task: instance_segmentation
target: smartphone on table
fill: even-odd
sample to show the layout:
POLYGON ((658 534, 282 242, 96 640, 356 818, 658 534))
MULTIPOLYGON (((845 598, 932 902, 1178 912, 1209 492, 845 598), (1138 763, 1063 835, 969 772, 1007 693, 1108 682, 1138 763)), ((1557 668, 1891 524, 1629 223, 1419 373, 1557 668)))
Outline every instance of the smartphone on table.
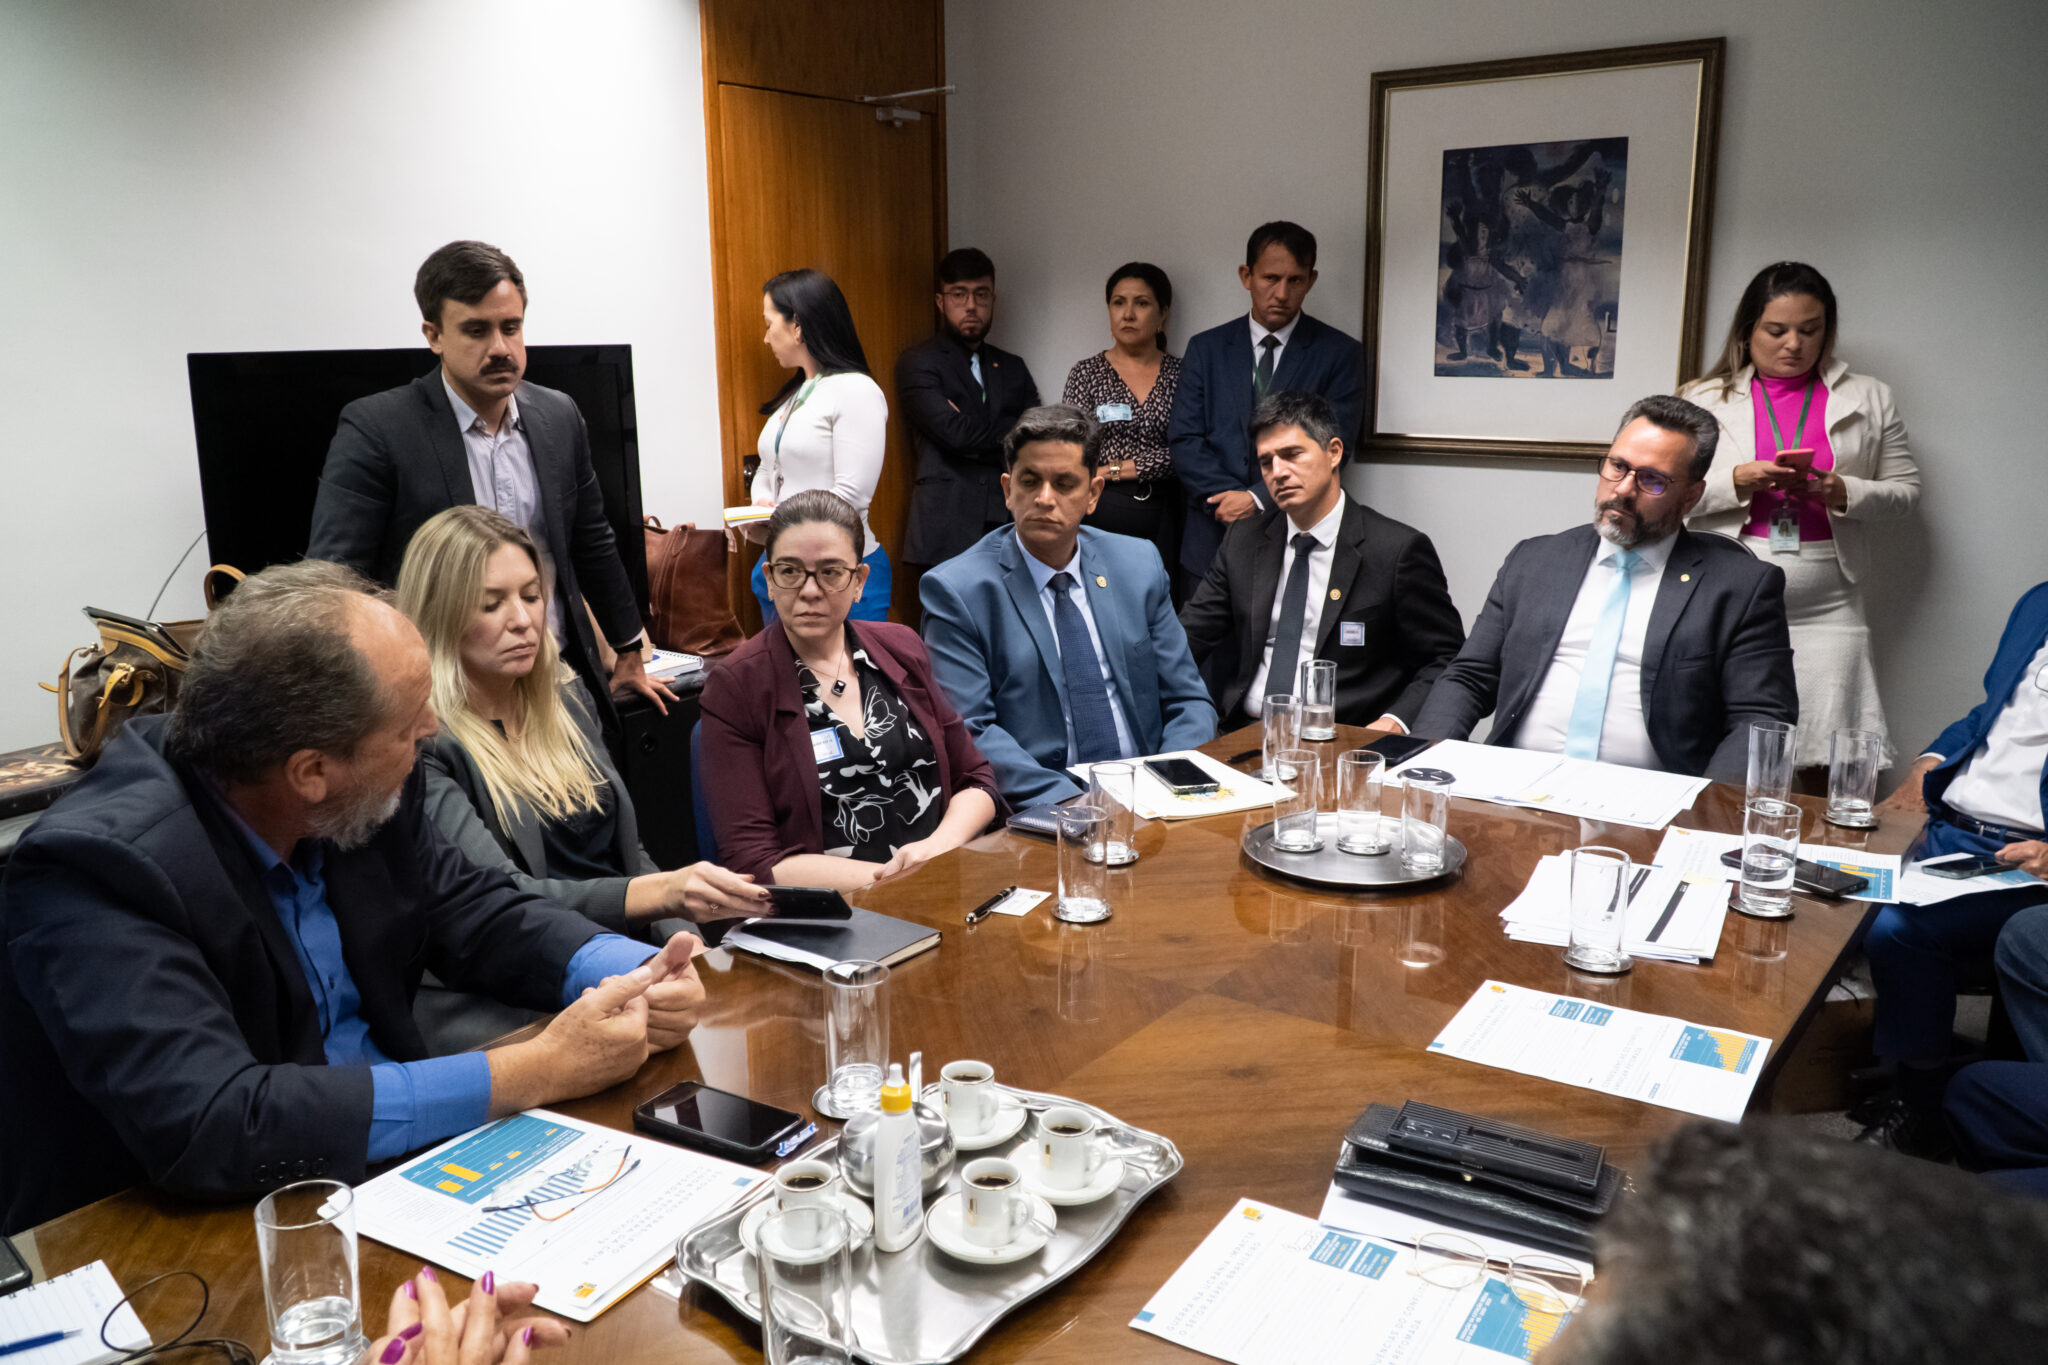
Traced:
POLYGON ((816 1131, 816 1125, 799 1114, 689 1080, 672 1087, 634 1107, 633 1126, 642 1131, 733 1160, 752 1163, 784 1157, 798 1150, 816 1131))
MULTIPOLYGON (((1869 884, 1869 878, 1804 859, 1797 859, 1794 868, 1794 885, 1799 891, 1825 899, 1836 900, 1862 892, 1869 884)), ((1721 856, 1723 865, 1740 870, 1742 861, 1741 850, 1730 850, 1721 856)))
POLYGON ((766 888, 774 918, 814 920, 847 920, 851 918, 851 907, 841 892, 828 888, 771 885, 766 888))
POLYGON ((2013 870, 2013 864, 2006 863, 1991 855, 1974 855, 1952 861, 1923 867, 1923 871, 1932 876, 1950 879, 1968 879, 1999 872, 2013 870))
POLYGON ((1167 788, 1171 794, 1178 797, 1215 795, 1220 789, 1220 783, 1209 771, 1190 759, 1171 757, 1144 760, 1144 767, 1167 788))

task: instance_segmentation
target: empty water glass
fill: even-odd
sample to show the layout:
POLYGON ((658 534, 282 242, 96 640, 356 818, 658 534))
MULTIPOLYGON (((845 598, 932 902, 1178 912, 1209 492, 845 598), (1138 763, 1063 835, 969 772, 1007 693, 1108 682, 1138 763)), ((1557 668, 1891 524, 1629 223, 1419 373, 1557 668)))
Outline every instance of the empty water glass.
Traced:
POLYGON ((1371 750, 1361 749, 1339 754, 1337 766, 1337 797, 1338 849, 1345 853, 1359 855, 1378 855, 1386 853, 1392 845, 1386 835, 1381 816, 1385 761, 1381 754, 1371 750))
POLYGON ((1825 819, 1830 823, 1849 828, 1870 828, 1876 823, 1873 812, 1878 778, 1883 759, 1883 734, 1877 731, 1858 729, 1838 729, 1832 734, 1828 793, 1825 819))
POLYGON ((1402 804, 1402 863, 1405 870, 1416 876, 1433 876, 1443 871, 1447 834, 1450 782, 1447 778, 1428 777, 1412 772, 1405 777, 1402 804))
POLYGON ((1302 709, 1300 698, 1294 694, 1276 693, 1264 697, 1261 711, 1262 733, 1262 778, 1273 782, 1273 759, 1277 752, 1298 747, 1301 741, 1302 709))
POLYGON ((260 1200, 254 1214, 274 1365, 354 1365, 367 1346, 361 1325, 357 1238, 353 1220, 353 1191, 346 1183, 314 1179, 285 1186, 260 1200))
POLYGON ((1302 708, 1300 738, 1311 741, 1327 741, 1335 738, 1335 709, 1336 663, 1326 660, 1312 660, 1301 663, 1299 670, 1299 696, 1302 708))
POLYGON ((1139 859, 1134 845, 1136 786, 1136 764, 1105 761, 1091 764, 1087 803, 1102 810, 1108 819, 1104 842, 1090 849, 1090 861, 1104 861, 1111 867, 1125 866, 1139 859))
POLYGON ((1570 916, 1569 947, 1563 958, 1567 965, 1582 972, 1610 975, 1628 972, 1634 964, 1623 948, 1626 911, 1633 869, 1629 857, 1617 849, 1587 845, 1570 853, 1570 916))
POLYGON ((1272 757, 1273 773, 1269 778, 1278 787, 1274 799, 1273 846, 1283 852, 1304 853, 1316 851, 1322 844, 1317 828, 1320 802, 1320 759, 1316 751, 1295 748, 1277 751, 1272 757))
POLYGON ((763 1221, 756 1236, 763 1347, 766 1365, 841 1365, 850 1361, 853 1338, 851 1311, 851 1238, 847 1216, 838 1207, 813 1205, 771 1212, 763 1221))
POLYGON ((1791 893, 1800 841, 1801 808, 1790 801, 1760 796, 1747 802, 1744 823, 1740 886, 1735 907, 1743 913, 1762 918, 1785 918, 1791 915, 1791 893))
POLYGON ((1058 886, 1055 910, 1056 919, 1072 923, 1092 923, 1108 919, 1111 915, 1109 869, 1099 858, 1091 859, 1088 852, 1104 843, 1110 823, 1102 808, 1089 805, 1058 806, 1054 811, 1058 830, 1057 864, 1058 886))
POLYGON ((1751 722, 1748 740, 1748 761, 1745 802, 1761 797, 1783 800, 1790 795, 1794 770, 1797 730, 1794 724, 1777 721, 1751 722))
POLYGON ((889 1054, 888 967, 874 961, 850 960, 835 964, 823 972, 826 994, 826 1033, 829 1101, 836 1112, 829 1117, 844 1117, 879 1108, 879 1092, 889 1054))

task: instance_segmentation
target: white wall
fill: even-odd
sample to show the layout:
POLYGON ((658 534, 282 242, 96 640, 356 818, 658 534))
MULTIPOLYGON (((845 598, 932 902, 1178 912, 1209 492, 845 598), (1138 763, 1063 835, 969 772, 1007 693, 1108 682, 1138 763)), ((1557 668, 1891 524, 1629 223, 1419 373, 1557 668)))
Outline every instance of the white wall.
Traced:
MULTIPOLYGON (((2048 6, 2029 0, 1938 6, 1919 0, 1697 0, 1685 5, 1624 0, 1468 0, 1451 6, 1395 0, 1110 0, 950 1, 947 11, 951 243, 985 248, 998 263, 1002 300, 995 339, 1027 357, 1042 391, 1056 394, 1072 361, 1107 342, 1100 292, 1106 272, 1131 257, 1160 263, 1176 283, 1175 343, 1244 309, 1233 268, 1250 227, 1270 217, 1297 219, 1319 235, 1321 275, 1309 311, 1356 334, 1361 326, 1370 72, 1725 34, 1729 40, 1708 313, 1715 346, 1744 283, 1765 262, 1802 257, 1826 271, 1844 304, 1840 354, 1894 386, 1925 475, 1920 518, 1895 533, 1869 588, 1881 683, 1899 744, 1919 745, 1970 705, 2005 614, 2024 587, 2048 577, 2048 470, 2043 467, 2043 367, 2048 364, 2048 181, 2040 148, 2040 70, 2048 55, 2048 6)), ((1589 517, 1593 476, 1577 467, 1434 462, 1367 465, 1351 478, 1354 492, 1432 535, 1469 625, 1507 548, 1589 517)))
MULTIPOLYGON (((0 0, 0 371, 0 571, 8 648, 0 658, 0 750, 55 739, 54 712, 34 681, 53 677, 64 651, 91 638, 81 605, 141 613, 203 521, 185 371, 187 352, 421 345, 410 281, 424 255, 453 237, 482 237, 510 251, 528 278, 530 340, 634 346, 645 508, 669 521, 715 519, 720 497, 700 44, 696 0, 360 0, 322 5, 243 0, 0 0)), ((198 615, 203 545, 170 585, 161 615, 198 615)))

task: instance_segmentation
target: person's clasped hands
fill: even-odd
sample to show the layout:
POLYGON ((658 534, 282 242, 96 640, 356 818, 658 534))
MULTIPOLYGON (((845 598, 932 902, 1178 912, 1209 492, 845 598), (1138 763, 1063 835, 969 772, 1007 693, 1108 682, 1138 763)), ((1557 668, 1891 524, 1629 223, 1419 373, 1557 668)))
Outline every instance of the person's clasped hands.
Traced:
POLYGON ((424 1266, 416 1276, 403 1282, 393 1295, 387 1314, 386 1334, 371 1344, 360 1365, 523 1365, 535 1349, 566 1343, 571 1329, 551 1317, 526 1313, 539 1289, 532 1283, 497 1283, 490 1271, 473 1283, 469 1296, 451 1308, 434 1270, 424 1266))

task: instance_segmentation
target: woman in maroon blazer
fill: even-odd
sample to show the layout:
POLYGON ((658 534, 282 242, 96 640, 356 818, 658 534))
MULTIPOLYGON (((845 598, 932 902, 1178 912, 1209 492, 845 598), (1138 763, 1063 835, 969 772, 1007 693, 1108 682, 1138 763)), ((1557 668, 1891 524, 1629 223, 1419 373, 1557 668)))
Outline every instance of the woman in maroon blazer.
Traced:
POLYGON ((992 771, 935 681, 925 647, 913 629, 887 622, 847 621, 868 577, 859 512, 827 490, 808 490, 783 500, 766 524, 765 577, 780 620, 733 653, 706 681, 701 701, 703 784, 723 866, 766 882, 852 889, 909 872, 981 833, 1003 808, 992 771))

